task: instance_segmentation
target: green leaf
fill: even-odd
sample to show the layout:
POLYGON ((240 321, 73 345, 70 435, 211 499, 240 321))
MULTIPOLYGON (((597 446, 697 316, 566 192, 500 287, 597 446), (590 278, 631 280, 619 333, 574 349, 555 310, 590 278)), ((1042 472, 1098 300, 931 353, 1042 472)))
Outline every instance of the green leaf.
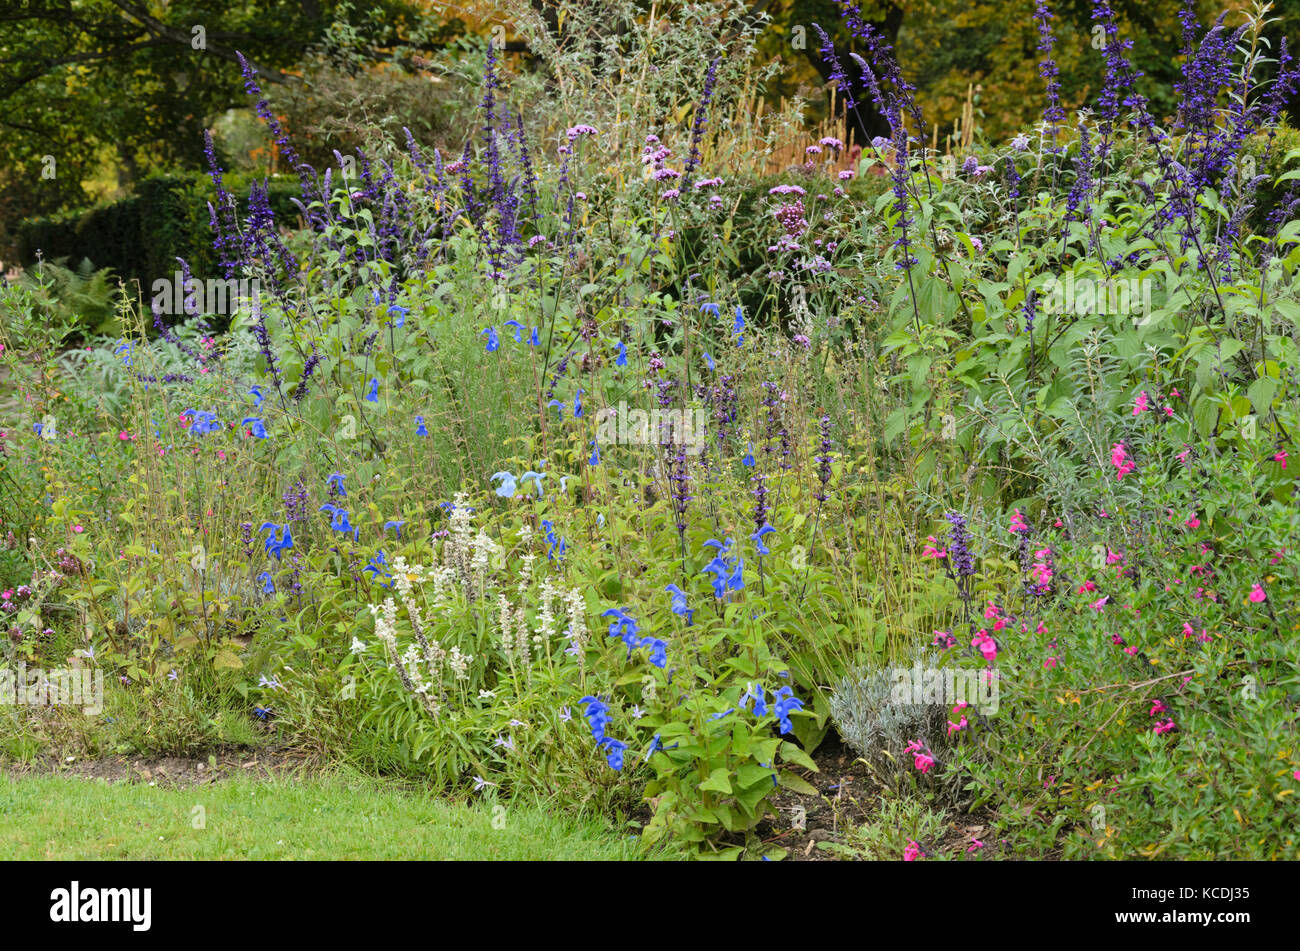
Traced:
POLYGON ((701 790, 714 791, 725 794, 729 794, 733 792, 729 777, 729 771, 724 767, 719 767, 711 772, 707 780, 700 785, 701 790))
POLYGON ((811 757, 796 745, 785 741, 780 748, 781 756, 783 761, 799 766, 812 772, 819 772, 819 769, 811 757))
POLYGON ((781 771, 778 776, 778 780, 781 786, 796 792, 807 795, 818 795, 817 789, 796 774, 788 771, 781 771))

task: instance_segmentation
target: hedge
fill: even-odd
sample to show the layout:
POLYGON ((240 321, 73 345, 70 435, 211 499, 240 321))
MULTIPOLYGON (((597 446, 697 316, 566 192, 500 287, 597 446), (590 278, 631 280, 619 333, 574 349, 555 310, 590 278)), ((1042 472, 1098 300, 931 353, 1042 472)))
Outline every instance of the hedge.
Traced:
MULTIPOLYGON (((142 298, 148 298, 153 281, 171 277, 178 269, 176 258, 185 258, 196 278, 220 277, 219 263, 214 252, 207 205, 214 193, 210 179, 202 173, 177 173, 151 177, 137 183, 134 195, 105 204, 24 221, 15 233, 20 262, 28 268, 36 262, 38 250, 47 261, 67 257, 74 263, 88 257, 96 269, 108 267, 130 287, 138 281, 142 298)), ((272 179, 268 181, 270 204, 277 223, 295 225, 299 212, 290 200, 301 195, 296 179, 272 179)), ((248 215, 247 198, 252 179, 227 175, 226 188, 238 198, 240 218, 248 215)))

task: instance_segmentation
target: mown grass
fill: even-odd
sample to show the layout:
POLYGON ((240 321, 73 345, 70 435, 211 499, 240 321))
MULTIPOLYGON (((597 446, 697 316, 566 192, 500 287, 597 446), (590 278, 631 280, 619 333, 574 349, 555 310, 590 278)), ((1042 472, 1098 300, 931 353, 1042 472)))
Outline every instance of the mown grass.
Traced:
POLYGON ((333 778, 253 780, 241 777, 195 788, 177 789, 50 776, 0 776, 0 856, 13 860, 208 860, 231 859, 282 860, 626 860, 646 857, 635 836, 620 832, 601 820, 547 811, 540 804, 485 801, 461 804, 360 780, 333 778))

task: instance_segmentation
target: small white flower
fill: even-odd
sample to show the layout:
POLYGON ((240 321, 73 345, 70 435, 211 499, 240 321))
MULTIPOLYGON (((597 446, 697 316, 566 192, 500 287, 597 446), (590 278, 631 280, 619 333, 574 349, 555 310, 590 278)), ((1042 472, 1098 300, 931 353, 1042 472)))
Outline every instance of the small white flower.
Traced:
POLYGON ((366 644, 358 638, 354 637, 351 647, 351 654, 358 655, 364 652, 368 649, 368 645, 366 644))

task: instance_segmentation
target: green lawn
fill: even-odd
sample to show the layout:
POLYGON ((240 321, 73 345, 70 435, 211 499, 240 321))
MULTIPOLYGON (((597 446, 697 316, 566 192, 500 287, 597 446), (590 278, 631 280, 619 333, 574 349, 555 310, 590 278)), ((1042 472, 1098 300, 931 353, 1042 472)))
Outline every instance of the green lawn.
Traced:
POLYGON ((449 859, 538 860, 633 859, 641 856, 637 841, 599 821, 562 817, 534 805, 456 804, 375 784, 329 779, 255 781, 243 777, 183 790, 63 777, 0 775, 0 859, 449 859))

